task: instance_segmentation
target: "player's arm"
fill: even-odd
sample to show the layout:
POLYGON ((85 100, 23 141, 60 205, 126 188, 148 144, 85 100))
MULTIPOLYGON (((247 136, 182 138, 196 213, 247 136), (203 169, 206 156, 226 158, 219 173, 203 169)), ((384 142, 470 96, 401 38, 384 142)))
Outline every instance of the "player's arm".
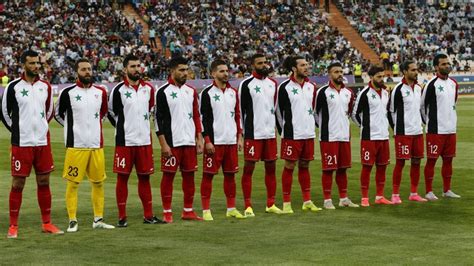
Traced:
POLYGON ((276 111, 277 123, 276 122, 277 129, 279 134, 282 135, 283 127, 284 126, 283 122, 283 118, 285 114, 285 110, 289 105, 289 100, 288 95, 286 89, 282 88, 280 84, 280 87, 278 88, 277 105, 276 111))
POLYGON ((45 109, 46 117, 45 117, 49 123, 53 117, 54 113, 53 94, 51 85, 48 82, 47 84, 48 86, 47 91, 48 93, 47 98, 45 104, 45 109))
POLYGON ((63 89, 60 93, 57 101, 55 107, 54 117, 57 122, 62 126, 64 126, 67 108, 70 104, 69 94, 67 89, 63 89))
POLYGON ((314 114, 315 124, 317 128, 319 128, 320 114, 321 109, 323 104, 323 100, 324 94, 321 89, 317 89, 316 96, 315 104, 314 111, 315 109, 314 114))
POLYGON ((155 131, 159 140, 160 145, 161 149, 161 153, 164 158, 168 158, 172 156, 171 149, 167 142, 163 132, 164 126, 163 121, 164 107, 165 109, 164 104, 159 104, 165 102, 166 102, 166 96, 163 91, 164 90, 158 90, 155 96, 154 95, 156 104, 154 112, 154 117, 155 131))
POLYGON ((361 126, 362 122, 361 113, 363 113, 364 109, 367 105, 367 95, 363 93, 365 91, 363 90, 359 92, 359 93, 357 96, 352 113, 351 112, 351 117, 354 123, 359 127, 361 126))
POLYGON ((200 110, 202 121, 202 125, 203 129, 202 134, 203 135, 205 144, 204 143, 206 153, 211 155, 214 154, 215 150, 214 145, 213 145, 211 140, 209 134, 212 130, 213 124, 213 122, 211 118, 213 114, 211 105, 210 101, 210 97, 207 90, 205 89, 200 95, 200 110))
POLYGON ((239 121, 241 128, 243 128, 245 124, 245 117, 247 110, 247 103, 248 103, 250 99, 249 98, 250 96, 248 92, 248 87, 244 86, 244 82, 240 83, 238 91, 238 97, 240 110, 241 112, 240 117, 240 121, 239 121))
POLYGON ((243 148, 243 143, 242 132, 243 132, 241 124, 241 115, 239 105, 240 107, 239 98, 236 93, 236 101, 234 113, 234 118, 236 123, 237 133, 237 141, 238 149, 240 152, 243 148))
POLYGON ((121 100, 120 90, 116 87, 114 87, 111 91, 109 96, 108 103, 108 114, 107 116, 112 126, 116 127, 117 122, 118 118, 117 114, 119 110, 118 109, 123 107, 121 100))
POLYGON ((196 135, 196 145, 197 153, 200 154, 203 152, 204 146, 204 142, 202 132, 202 125, 200 117, 197 91, 194 89, 193 111, 193 119, 195 127, 196 135))
POLYGON ((387 117, 391 128, 394 129, 396 113, 396 104, 395 106, 396 98, 397 98, 400 91, 396 86, 391 92, 387 108, 387 117))
POLYGON ((155 89, 153 85, 148 83, 147 83, 151 88, 150 92, 149 107, 149 112, 150 114, 154 112, 153 111, 155 107, 155 96, 154 98, 155 93, 155 89))
POLYGON ((15 91, 13 87, 12 89, 11 82, 6 88, 4 91, 2 98, 1 105, 1 117, 2 121, 7 129, 11 132, 12 121, 11 117, 12 109, 12 104, 15 100, 16 102, 15 95, 15 91))
POLYGON ((100 113, 100 118, 101 120, 105 118, 106 115, 107 117, 108 111, 108 105, 107 92, 105 88, 101 87, 100 88, 102 92, 102 99, 100 113))

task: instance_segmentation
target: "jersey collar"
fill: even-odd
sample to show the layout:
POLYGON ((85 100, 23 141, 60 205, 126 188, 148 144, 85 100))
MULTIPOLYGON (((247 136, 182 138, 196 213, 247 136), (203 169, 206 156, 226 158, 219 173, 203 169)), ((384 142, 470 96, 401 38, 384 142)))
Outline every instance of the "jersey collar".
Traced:
MULTIPOLYGON (((127 77, 124 77, 124 83, 127 87, 131 87, 131 86, 127 77)), ((139 81, 139 85, 142 86, 146 85, 145 84, 145 83, 141 78, 139 81)))
POLYGON ((290 80, 293 81, 293 82, 298 84, 302 87, 304 86, 305 82, 308 82, 309 80, 309 78, 308 77, 304 78, 304 79, 303 83, 299 83, 295 78, 295 75, 294 74, 290 76, 290 80))
POLYGON ((81 88, 88 88, 92 87, 93 85, 92 83, 87 87, 81 82, 80 83, 79 79, 76 80, 76 85, 81 88))
POLYGON ((262 80, 266 78, 266 76, 261 75, 254 71, 252 72, 252 76, 258 79, 262 80))
MULTIPOLYGON (((21 79, 22 79, 27 82, 29 81, 26 80, 26 76, 24 72, 21 74, 21 79)), ((33 82, 34 83, 38 81, 39 80, 39 76, 40 75, 36 76, 33 82)))

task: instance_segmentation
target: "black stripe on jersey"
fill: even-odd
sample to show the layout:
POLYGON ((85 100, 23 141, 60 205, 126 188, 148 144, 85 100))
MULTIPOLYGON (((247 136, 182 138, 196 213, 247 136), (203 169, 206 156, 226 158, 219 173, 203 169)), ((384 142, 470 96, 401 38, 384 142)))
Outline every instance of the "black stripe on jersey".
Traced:
POLYGON ((209 94, 209 90, 214 86, 212 85, 204 89, 201 95, 201 106, 200 110, 202 117, 203 130, 202 135, 204 136, 208 136, 213 144, 214 142, 214 134, 213 125, 214 121, 213 112, 211 104, 211 100, 209 94))
POLYGON ((244 139, 254 139, 254 117, 253 102, 248 85, 255 77, 250 77, 242 83, 241 88, 241 97, 240 101, 241 109, 241 115, 243 119, 244 135, 244 139))
POLYGON ((113 100, 112 107, 114 111, 114 112, 117 116, 116 129, 116 134, 115 138, 116 146, 126 146, 125 139, 125 133, 124 126, 125 122, 124 107, 122 101, 120 90, 120 89, 124 84, 124 82, 118 84, 116 88, 113 91, 113 100))
POLYGON ((166 88, 170 85, 168 83, 158 89, 155 101, 156 105, 155 110, 155 118, 158 125, 159 131, 156 132, 157 136, 164 135, 168 145, 173 148, 173 139, 171 125, 171 115, 167 99, 165 92, 166 88))
POLYGON ((329 120, 329 113, 327 99, 325 92, 329 86, 326 85, 319 90, 316 101, 316 109, 317 107, 316 113, 321 113, 320 118, 321 116, 320 131, 320 135, 321 141, 329 141, 329 130, 328 132, 329 126, 328 128, 329 120))
MULTIPOLYGON (((107 117, 110 123, 111 123, 113 127, 116 127, 116 122, 114 118, 110 113, 111 112, 108 112, 107 117)), ((122 85, 123 87, 124 82, 123 81, 119 83, 112 89, 111 93, 112 93, 117 89, 119 89, 122 85)), ((115 110, 110 110, 108 111, 113 111, 115 114, 116 116, 115 110)), ((110 96, 112 96, 111 94, 110 96)))
POLYGON ((425 103, 424 102, 425 113, 428 117, 428 121, 427 130, 428 133, 438 134, 438 120, 437 113, 438 115, 437 106, 437 101, 435 83, 438 78, 437 77, 431 81, 427 86, 426 88, 425 103))
POLYGON ((291 105, 286 87, 290 81, 289 79, 281 84, 278 93, 278 101, 279 109, 284 121, 284 125, 280 125, 280 127, 283 127, 283 135, 285 139, 294 139, 294 131, 292 122, 293 118, 292 110, 291 105))
POLYGON ((61 98, 59 100, 60 105, 59 108, 59 115, 65 120, 64 113, 66 113, 67 117, 66 116, 67 122, 67 130, 66 143, 66 147, 74 147, 74 134, 73 129, 74 123, 72 106, 71 105, 69 91, 76 87, 76 85, 73 86, 65 88, 61 94, 61 98))
POLYGON ((367 94, 368 94, 369 90, 368 88, 366 91, 362 92, 363 93, 361 96, 357 112, 357 115, 359 123, 361 123, 362 127, 362 132, 361 139, 366 140, 370 140, 370 111, 367 94), (362 121, 360 121, 360 117, 359 115, 361 111, 363 114, 362 121))
POLYGON ((399 86, 395 88, 394 103, 394 113, 395 111, 397 116, 396 119, 396 135, 405 135, 405 129, 404 124, 405 126, 404 115, 404 105, 403 96, 401 90, 404 84, 400 84, 399 86))
POLYGON ((2 120, 8 130, 10 130, 12 134, 11 137, 11 144, 19 146, 20 142, 19 116, 19 106, 15 95, 15 91, 14 87, 22 80, 20 79, 16 80, 18 81, 12 81, 14 82, 10 83, 8 87, 9 87, 7 95, 6 94, 7 100, 7 111, 8 115, 10 115, 12 122, 11 127, 7 125, 7 124, 2 115, 2 120))

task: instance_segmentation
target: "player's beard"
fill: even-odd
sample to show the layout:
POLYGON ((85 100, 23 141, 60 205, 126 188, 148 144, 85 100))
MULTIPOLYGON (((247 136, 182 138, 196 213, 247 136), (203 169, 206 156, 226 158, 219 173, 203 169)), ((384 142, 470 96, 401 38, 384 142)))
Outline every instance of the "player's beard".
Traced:
POLYGON ((93 78, 92 74, 91 76, 82 76, 78 75, 78 77, 79 81, 83 84, 88 84, 86 85, 92 84, 93 78))
POLYGON ((25 74, 29 77, 33 78, 37 78, 39 75, 39 74, 37 71, 36 73, 28 69, 25 69, 25 74))
POLYGON ((379 82, 373 81, 372 80, 373 84, 377 87, 375 88, 382 88, 386 85, 384 85, 384 81, 383 80, 379 82))
POLYGON ((451 71, 451 67, 450 67, 443 69, 439 69, 440 74, 444 76, 448 76, 449 75, 451 71))
POLYGON ((343 78, 341 77, 342 78, 337 78, 333 80, 334 83, 338 85, 342 85, 343 83, 343 78))
POLYGON ((135 82, 139 80, 140 80, 141 76, 142 75, 138 72, 134 74, 128 72, 127 75, 128 79, 133 81, 135 82))
POLYGON ((266 77, 269 73, 269 68, 265 67, 264 68, 258 69, 256 67, 255 72, 259 75, 264 76, 266 77))

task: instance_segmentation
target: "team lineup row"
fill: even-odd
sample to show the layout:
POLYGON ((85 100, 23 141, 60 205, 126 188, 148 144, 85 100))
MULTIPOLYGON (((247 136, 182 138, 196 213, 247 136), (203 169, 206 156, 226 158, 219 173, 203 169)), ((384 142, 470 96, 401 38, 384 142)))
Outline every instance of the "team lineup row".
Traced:
POLYGON ((202 90, 199 96, 195 89, 186 84, 188 72, 187 60, 179 57, 171 59, 169 81, 157 89, 141 79, 139 58, 130 54, 123 59, 124 79, 108 93, 102 86, 93 84, 92 66, 86 58, 76 61, 77 83, 61 91, 54 106, 50 83, 39 79, 39 55, 33 51, 25 51, 21 58, 24 70, 23 76, 10 82, 4 92, 2 100, 2 121, 11 133, 11 160, 12 186, 10 194, 10 225, 7 237, 16 238, 18 234, 18 220, 24 184, 34 166, 44 233, 63 234, 50 220, 51 198, 49 176, 54 167, 50 144, 48 123, 53 117, 63 126, 66 151, 65 162, 62 176, 67 180, 66 203, 69 220, 68 232, 76 232, 78 228, 77 211, 78 187, 86 174, 92 184, 93 228, 115 228, 103 221, 105 165, 103 146, 102 122, 106 115, 115 129, 115 148, 113 172, 117 174, 116 197, 119 216, 117 227, 128 227, 126 205, 128 194, 127 182, 134 165, 138 176, 138 189, 143 208, 144 224, 173 223, 172 203, 173 181, 177 171, 181 170, 184 206, 181 216, 183 220, 213 220, 210 205, 213 177, 222 167, 227 208, 226 217, 241 219, 255 216, 251 203, 252 175, 257 161, 264 161, 267 194, 266 213, 292 214, 291 191, 294 169, 298 166, 298 180, 301 188, 303 201, 302 210, 316 212, 322 210, 311 201, 309 162, 314 159, 314 141, 318 127, 322 166, 323 207, 328 210, 335 209, 331 196, 333 173, 338 187, 340 207, 360 207, 348 198, 346 169, 351 167, 350 118, 361 128, 361 206, 370 207, 368 192, 372 167, 376 165, 376 191, 375 204, 402 204, 399 191, 405 160, 411 159, 411 192, 408 200, 420 202, 437 199, 432 187, 435 165, 438 157, 442 156, 443 197, 460 198, 451 190, 452 162, 456 147, 456 115, 457 83, 449 77, 450 63, 446 55, 436 55, 433 63, 438 74, 423 89, 416 83, 418 70, 415 62, 407 61, 402 64, 403 79, 390 93, 384 86, 384 69, 373 65, 369 71, 370 83, 356 95, 343 84, 342 64, 334 63, 328 66, 329 82, 319 88, 308 80, 310 66, 303 57, 295 56, 287 58, 285 64, 292 76, 280 84, 268 77, 269 68, 264 55, 256 54, 250 58, 254 74, 241 82, 237 90, 228 84, 229 74, 226 62, 218 59, 211 63, 212 84, 202 90), (153 214, 150 176, 154 171, 154 166, 150 120, 152 116, 161 148, 161 195, 164 217, 160 219, 153 214), (393 177, 393 192, 390 201, 384 197, 385 174, 389 159, 389 126, 394 131, 396 161, 393 177), (203 173, 200 190, 203 213, 201 218, 192 208, 195 191, 194 173, 197 169, 197 154, 203 153, 203 173), (283 209, 275 205, 276 186, 277 131, 281 136, 280 158, 285 161, 282 175, 283 209), (236 188, 235 175, 238 171, 238 150, 243 150, 245 162, 241 181, 244 199, 244 213, 237 211, 235 202, 236 188), (427 162, 424 169, 426 188, 425 199, 417 193, 420 176, 420 161, 424 156, 423 123, 426 131, 427 162))

